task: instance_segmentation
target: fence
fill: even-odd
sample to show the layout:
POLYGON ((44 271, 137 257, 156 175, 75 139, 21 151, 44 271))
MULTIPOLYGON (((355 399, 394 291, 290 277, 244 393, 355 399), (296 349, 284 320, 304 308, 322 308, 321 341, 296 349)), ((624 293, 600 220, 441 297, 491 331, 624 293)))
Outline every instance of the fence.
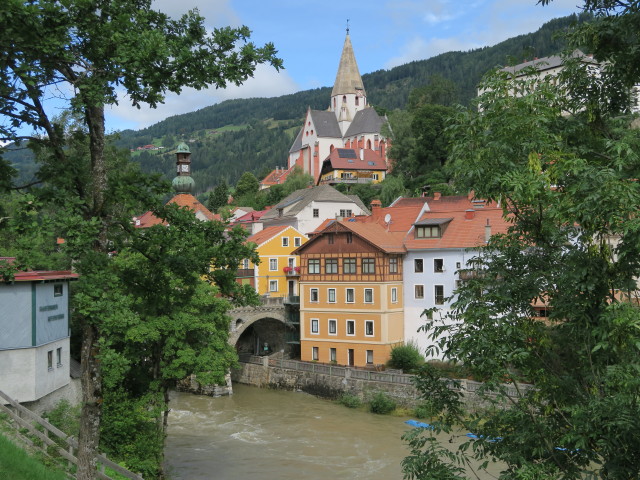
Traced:
MULTIPOLYGON (((245 354, 240 356, 240 362, 256 364, 298 371, 315 373, 345 378, 349 369, 351 379, 374 381, 406 385, 412 384, 414 375, 398 373, 396 371, 382 372, 353 367, 347 367, 285 359, 280 355, 276 354, 269 357, 263 357, 245 354)), ((449 388, 473 394, 482 387, 484 383, 466 379, 456 379, 448 382, 449 388)), ((515 398, 532 389, 533 385, 523 384, 516 385, 504 385, 507 395, 515 398)))
MULTIPOLYGON (((49 447, 58 455, 66 460, 67 474, 70 478, 73 478, 69 472, 73 465, 77 466, 78 461, 74 453, 78 448, 78 443, 74 438, 69 436, 45 420, 21 405, 1 391, 0 392, 0 406, 0 410, 6 413, 13 421, 17 436, 31 446, 39 449, 45 454, 50 456, 49 447), (41 445, 21 433, 21 429, 26 429, 30 434, 43 443, 41 445), (5 405, 5 401, 10 404, 11 408, 5 405)), ((128 470, 110 460, 104 454, 98 454, 97 459, 98 466, 97 477, 104 480, 113 480, 105 472, 107 467, 128 479, 135 480, 143 480, 143 477, 128 470)))

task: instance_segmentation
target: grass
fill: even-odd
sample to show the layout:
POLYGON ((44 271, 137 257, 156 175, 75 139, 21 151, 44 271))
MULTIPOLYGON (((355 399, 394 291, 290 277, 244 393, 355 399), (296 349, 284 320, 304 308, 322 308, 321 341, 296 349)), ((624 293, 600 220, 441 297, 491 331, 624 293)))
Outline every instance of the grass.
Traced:
POLYGON ((30 456, 22 449, 17 446, 0 433, 0 479, 23 480, 68 480, 65 474, 59 471, 49 469, 36 459, 30 456))

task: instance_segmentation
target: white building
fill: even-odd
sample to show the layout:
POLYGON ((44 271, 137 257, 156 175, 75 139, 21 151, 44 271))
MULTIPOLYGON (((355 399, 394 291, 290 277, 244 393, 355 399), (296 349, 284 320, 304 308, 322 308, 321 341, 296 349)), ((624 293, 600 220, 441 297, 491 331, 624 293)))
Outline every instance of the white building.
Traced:
POLYGON ((0 282, 0 390, 20 402, 35 401, 69 384, 70 380, 69 321, 69 282, 79 276, 68 271, 30 271, 16 273, 12 282, 0 282))

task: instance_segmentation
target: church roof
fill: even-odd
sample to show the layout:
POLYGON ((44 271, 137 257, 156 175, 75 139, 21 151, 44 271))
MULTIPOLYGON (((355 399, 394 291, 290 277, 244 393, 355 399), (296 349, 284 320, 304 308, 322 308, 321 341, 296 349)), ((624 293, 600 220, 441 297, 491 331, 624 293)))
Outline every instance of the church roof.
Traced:
POLYGON ((366 95, 355 57, 349 34, 347 34, 345 40, 336 78, 332 92, 332 96, 347 94, 355 94, 357 89, 366 95))
POLYGON ((315 127, 317 136, 319 137, 342 138, 342 135, 335 113, 328 111, 310 110, 311 119, 315 127))
POLYGON ((374 108, 365 108, 365 109, 358 111, 355 115, 352 123, 351 123, 344 136, 345 138, 368 133, 379 134, 382 126, 386 121, 378 115, 374 108))

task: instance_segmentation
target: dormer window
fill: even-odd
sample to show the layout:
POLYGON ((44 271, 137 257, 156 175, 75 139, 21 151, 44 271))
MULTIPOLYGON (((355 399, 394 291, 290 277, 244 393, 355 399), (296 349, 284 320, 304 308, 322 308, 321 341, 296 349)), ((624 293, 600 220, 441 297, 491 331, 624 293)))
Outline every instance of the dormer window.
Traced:
POLYGON ((416 226, 416 238, 440 238, 441 236, 440 226, 436 225, 430 226, 416 226))

